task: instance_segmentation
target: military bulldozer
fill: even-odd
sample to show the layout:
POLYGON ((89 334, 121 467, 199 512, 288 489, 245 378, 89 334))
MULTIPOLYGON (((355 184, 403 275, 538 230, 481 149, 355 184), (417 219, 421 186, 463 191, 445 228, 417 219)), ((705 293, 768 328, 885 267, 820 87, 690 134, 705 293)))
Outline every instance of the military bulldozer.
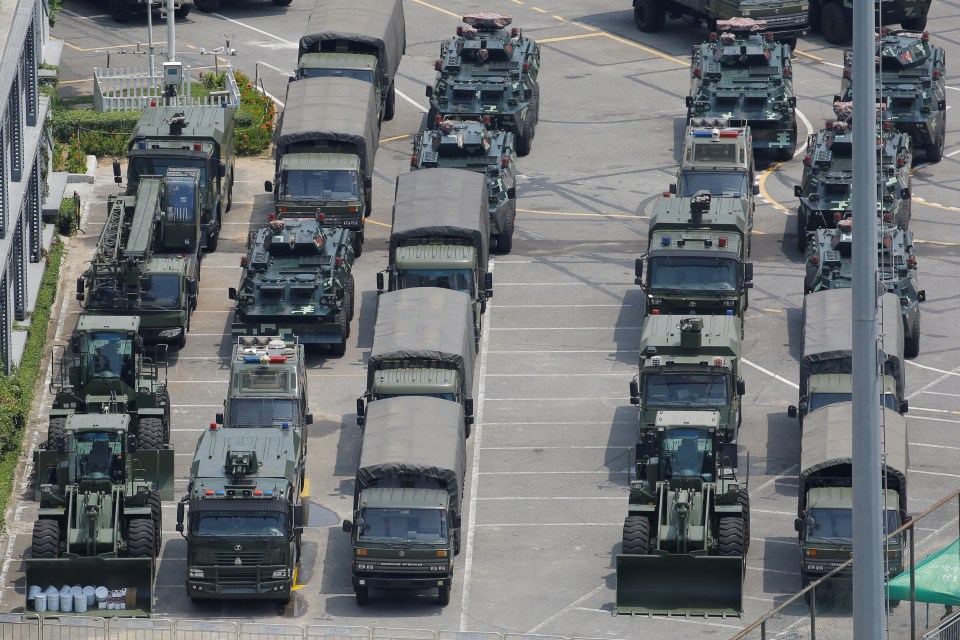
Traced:
POLYGON ((724 616, 741 614, 745 558, 749 544, 749 511, 748 480, 737 476, 737 444, 723 441, 717 432, 716 413, 701 411, 659 411, 653 428, 641 428, 636 450, 635 476, 630 479, 628 516, 624 520, 621 553, 615 557, 617 578, 615 612, 621 614, 724 616))
POLYGON ((51 448, 62 449, 66 434, 67 419, 74 414, 116 413, 129 415, 130 431, 138 450, 157 450, 169 443, 170 427, 170 401, 166 383, 167 375, 166 345, 160 344, 154 348, 153 357, 145 356, 142 340, 138 335, 140 320, 137 316, 82 315, 67 347, 53 346, 52 361, 60 363, 49 385, 54 398, 50 416, 48 444, 51 448))
POLYGON ((126 589, 124 608, 90 610, 89 615, 149 615, 152 609, 153 580, 161 544, 162 522, 161 501, 173 498, 174 452, 169 446, 159 449, 138 449, 130 432, 131 420, 129 415, 115 414, 72 415, 66 418, 62 435, 56 442, 48 442, 36 452, 36 499, 39 503, 38 519, 34 524, 30 556, 26 561, 26 584, 41 586, 95 583, 110 590, 126 589))

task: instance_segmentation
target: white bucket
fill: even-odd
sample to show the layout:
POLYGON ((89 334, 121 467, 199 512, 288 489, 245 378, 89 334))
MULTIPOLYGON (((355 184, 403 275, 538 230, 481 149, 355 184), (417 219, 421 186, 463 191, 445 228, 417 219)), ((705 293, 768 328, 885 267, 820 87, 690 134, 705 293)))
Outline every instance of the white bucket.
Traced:
POLYGON ((73 606, 75 612, 82 613, 87 611, 87 599, 85 595, 82 594, 82 589, 80 594, 73 594, 73 606))
POLYGON ((73 612, 73 597, 71 592, 67 591, 66 593, 62 592, 59 594, 60 606, 60 610, 64 612, 73 612))
POLYGON ((104 609, 107 607, 105 606, 109 593, 106 587, 101 586, 95 588, 95 595, 97 603, 99 608, 104 609))
POLYGON ((59 591, 51 594, 48 589, 47 598, 47 611, 60 611, 60 595, 59 591))
POLYGON ((34 599, 34 607, 35 611, 39 612, 43 612, 47 610, 47 594, 43 593, 36 593, 34 599))
POLYGON ((33 600, 38 593, 43 593, 43 589, 37 585, 33 585, 29 587, 28 594, 28 600, 33 600))
POLYGON ((95 587, 91 586, 84 586, 82 589, 83 593, 86 598, 88 607, 92 607, 96 602, 95 587))

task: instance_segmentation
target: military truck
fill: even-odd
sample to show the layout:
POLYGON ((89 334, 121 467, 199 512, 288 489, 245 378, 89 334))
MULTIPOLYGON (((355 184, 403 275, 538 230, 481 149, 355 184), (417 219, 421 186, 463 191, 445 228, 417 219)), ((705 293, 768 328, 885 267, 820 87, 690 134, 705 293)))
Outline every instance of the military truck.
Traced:
POLYGON ((509 131, 490 131, 482 121, 458 121, 444 120, 433 130, 424 130, 415 136, 411 161, 411 170, 440 167, 464 169, 482 173, 486 176, 490 218, 491 245, 501 254, 508 254, 512 249, 516 212, 516 158, 514 152, 514 136, 509 131))
POLYGON ((494 129, 509 131, 516 137, 516 151, 523 157, 530 153, 539 118, 540 94, 538 79, 540 64, 540 46, 532 39, 524 36, 521 29, 505 30, 512 22, 512 15, 484 13, 462 16, 468 27, 457 27, 457 35, 441 44, 441 59, 436 61, 437 78, 434 85, 426 87, 426 96, 431 100, 425 128, 433 128, 446 119, 480 119, 486 116, 494 129))
MULTIPOLYGON (((208 13, 214 12, 219 10, 221 5, 221 0, 194 0, 194 3, 198 10, 208 13)), ((291 4, 293 0, 272 0, 272 3, 276 6, 287 6, 291 4)))
MULTIPOLYGON (((100 314, 137 315, 141 318, 140 334, 147 342, 164 342, 182 348, 185 344, 192 311, 196 308, 201 266, 200 239, 200 197, 198 168, 169 168, 164 177, 141 176, 136 196, 108 197, 107 215, 90 267, 77 281, 77 298, 86 311, 100 314), (86 289, 91 295, 86 301, 86 289)), ((121 180, 119 162, 114 162, 115 179, 121 180)))
MULTIPOLYGON (((851 216, 852 176, 852 123, 848 120, 826 121, 825 128, 808 136, 801 183, 794 186, 794 194, 799 200, 797 215, 797 247, 801 252, 805 251, 811 233, 822 228, 834 228, 839 221, 851 216)), ((913 153, 910 137, 892 129, 887 122, 878 133, 878 214, 883 224, 893 224, 904 229, 908 228, 912 209, 912 196, 910 186, 910 169, 913 153)), ((846 117, 852 108, 851 103, 835 103, 834 107, 839 116, 846 117)))
POLYGON ((755 151, 772 151, 780 162, 792 158, 797 143, 796 98, 793 89, 791 50, 789 45, 775 41, 770 33, 758 33, 765 29, 763 22, 751 20, 733 24, 718 22, 719 36, 713 32, 708 41, 693 47, 691 58, 691 84, 689 94, 686 98, 687 118, 727 118, 745 121, 750 126, 752 147, 755 151))
POLYGON ((228 427, 240 427, 281 426, 285 424, 298 428, 313 423, 313 416, 308 407, 306 369, 304 348, 296 337, 287 340, 281 336, 238 336, 237 341, 233 346, 230 363, 230 384, 224 404, 224 412, 216 414, 216 423, 228 427))
MULTIPOLYGON (((813 31, 822 33, 829 44, 844 44, 850 41, 852 36, 853 0, 810 0, 809 5, 809 22, 813 31)), ((899 23, 905 30, 920 32, 926 28, 929 10, 932 0, 904 0, 900 2, 875 1, 876 26, 899 23)))
MULTIPOLYGON (((852 401, 825 406, 806 417, 801 437, 798 513, 795 523, 802 557, 800 571, 804 587, 835 569, 850 559, 853 540, 852 516, 853 502, 853 425, 852 401)), ((905 418, 895 411, 883 407, 879 426, 884 444, 882 466, 884 534, 889 535, 905 523, 907 518, 907 473, 909 462, 907 425, 905 418)), ((888 539, 885 545, 886 577, 890 579, 903 571, 905 536, 901 534, 888 539)), ((845 573, 840 577, 849 579, 853 574, 845 573)))
MULTIPOLYGON (((167 0, 151 0, 148 4, 147 0, 109 0, 109 13, 115 22, 122 24, 126 23, 134 15, 158 8, 165 16, 167 5, 167 0)), ((193 6, 181 0, 174 0, 174 14, 176 19, 183 19, 187 17, 193 6)))
POLYGON ((270 426, 238 429, 219 428, 214 424, 201 435, 192 464, 187 494, 177 505, 177 530, 187 541, 186 593, 191 600, 263 599, 285 604, 289 601, 301 555, 301 537, 304 521, 301 493, 304 485, 307 435, 303 429, 284 425, 279 428, 270 426))
POLYGON ((377 275, 377 290, 383 292, 386 283, 388 291, 419 287, 440 287, 468 293, 473 303, 475 335, 479 337, 487 300, 493 296, 493 275, 488 266, 490 232, 486 180, 484 176, 467 170, 434 168, 398 175, 389 249, 389 267, 377 275))
POLYGON ((765 25, 761 30, 768 30, 778 40, 795 49, 798 37, 809 33, 808 16, 808 2, 804 0, 776 0, 759 3, 738 2, 734 3, 702 3, 691 0, 633 0, 634 19, 639 31, 654 32, 664 29, 666 17, 680 19, 712 29, 714 24, 721 30, 721 23, 737 23, 760 22, 765 25))
POLYGON ((669 188, 670 193, 690 197, 701 191, 706 191, 712 196, 740 197, 746 218, 751 221, 755 209, 754 196, 759 195, 759 187, 755 183, 755 167, 751 144, 751 129, 744 122, 727 119, 700 119, 691 119, 686 128, 677 179, 669 188))
POLYGON ((655 315, 645 318, 640 344, 639 372, 630 383, 630 403, 638 406, 640 429, 655 427, 658 414, 663 411, 697 411, 715 414, 718 435, 723 443, 736 442, 741 421, 741 398, 745 392, 745 385, 740 375, 740 319, 731 315, 699 316, 655 315))
POLYGON ((95 413, 88 415, 73 414, 67 417, 59 437, 41 445, 35 454, 36 481, 34 498, 40 503, 33 529, 30 557, 25 559, 27 584, 42 587, 95 583, 113 590, 126 589, 126 607, 122 609, 98 609, 87 612, 91 616, 143 616, 152 613, 153 585, 162 538, 162 501, 173 498, 174 452, 169 446, 158 449, 138 449, 129 437, 131 422, 129 415, 95 413))
POLYGON ((353 252, 358 258, 362 252, 365 219, 372 212, 372 181, 374 161, 379 142, 379 128, 376 97, 370 83, 347 77, 319 77, 288 83, 285 107, 274 136, 275 182, 268 180, 264 183, 265 191, 274 193, 276 215, 279 219, 300 218, 322 214, 324 227, 340 227, 352 231, 353 252))
POLYGON ((749 477, 737 476, 737 446, 720 435, 715 411, 657 411, 654 428, 641 427, 637 448, 634 475, 630 478, 628 514, 624 521, 621 553, 616 556, 617 579, 615 613, 712 616, 740 615, 743 611, 742 588, 749 542, 749 477))
POLYGON ((365 393, 357 401, 357 424, 363 426, 367 403, 393 397, 411 395, 435 397, 460 403, 464 406, 466 435, 470 435, 470 426, 473 422, 473 377, 478 340, 475 335, 470 297, 466 293, 429 287, 422 287, 385 293, 379 297, 373 343, 367 363, 367 385, 365 393))
POLYGON ((135 316, 111 316, 86 314, 81 316, 69 341, 69 349, 56 344, 52 349, 51 362, 57 363, 50 382, 53 404, 49 412, 49 448, 62 448, 65 439, 67 418, 74 414, 118 413, 130 416, 129 430, 138 450, 158 450, 170 441, 170 401, 167 385, 166 345, 158 345, 153 352, 153 357, 144 356, 143 342, 139 335, 140 318, 135 316))
POLYGON ((635 282, 644 289, 646 314, 664 313, 731 314, 740 318, 742 331, 743 316, 748 306, 748 290, 752 287, 753 264, 745 261, 749 252, 752 218, 745 215, 740 194, 727 197, 712 197, 706 190, 689 197, 676 197, 666 194, 658 200, 649 222, 647 253, 635 260, 635 282), (643 262, 647 263, 647 277, 643 278, 643 262))
POLYGON ((394 81, 406 44, 405 19, 401 0, 327 0, 315 6, 308 19, 304 34, 300 39, 296 78, 347 77, 370 83, 374 88, 381 120, 391 120, 395 114, 396 93, 394 81))
POLYGON ((201 211, 201 246, 208 251, 216 251, 224 213, 230 210, 232 205, 232 192, 235 176, 235 152, 234 111, 231 107, 211 106, 187 106, 169 107, 160 106, 146 108, 131 135, 128 145, 127 162, 127 195, 134 195, 138 189, 140 176, 164 175, 170 167, 192 167, 200 169, 201 211))
MULTIPOLYGON (((802 353, 799 374, 799 401, 797 406, 790 406, 787 413, 791 417, 799 417, 802 423, 805 416, 829 405, 852 400, 853 340, 850 313, 853 304, 852 290, 847 288, 817 291, 804 296, 802 353)), ((900 303, 896 296, 888 293, 881 296, 878 302, 879 316, 879 346, 878 361, 881 365, 882 405, 900 413, 906 413, 909 404, 905 398, 904 337, 903 324, 899 316, 900 303)))
MULTIPOLYGON (((905 335, 905 355, 911 358, 919 356, 921 312, 919 304, 925 301, 925 290, 919 289, 916 259, 913 246, 913 237, 911 232, 893 228, 879 228, 877 240, 879 281, 886 291, 895 295, 899 300, 905 335)), ((848 288, 852 286, 853 259, 852 254, 852 219, 839 221, 837 229, 817 230, 816 241, 811 244, 808 252, 804 290, 805 293, 827 289, 848 288)))
POLYGON ((454 556, 460 552, 466 455, 464 410, 458 402, 422 396, 406 396, 380 400, 369 404, 354 489, 353 520, 343 521, 342 530, 351 534, 352 581, 358 605, 368 604, 370 588, 397 589, 420 589, 437 588, 439 605, 449 604, 454 571, 454 556))
MULTIPOLYGON (((878 99, 884 106, 883 119, 899 131, 908 134, 913 146, 925 149, 924 159, 928 162, 938 162, 942 159, 945 139, 946 117, 945 54, 943 49, 929 43, 929 34, 882 28, 877 36, 876 54, 879 59, 880 75, 877 83, 878 99)), ((852 51, 847 49, 844 53, 844 68, 840 94, 834 97, 836 102, 852 100, 852 51)))
POLYGON ((323 213, 313 218, 274 219, 249 234, 248 255, 241 260, 242 273, 239 287, 228 289, 228 298, 237 301, 230 331, 235 336, 280 336, 291 341, 295 335, 304 344, 328 344, 331 354, 337 357, 344 355, 355 306, 355 287, 352 272, 354 254, 351 230, 341 228, 323 228, 323 213))

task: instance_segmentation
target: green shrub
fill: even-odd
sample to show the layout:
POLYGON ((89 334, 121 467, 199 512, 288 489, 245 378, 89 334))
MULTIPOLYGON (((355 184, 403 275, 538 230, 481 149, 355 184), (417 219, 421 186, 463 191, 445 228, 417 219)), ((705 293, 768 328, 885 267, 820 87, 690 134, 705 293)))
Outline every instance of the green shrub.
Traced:
POLYGON ((258 154, 269 148, 272 140, 276 107, 272 100, 259 92, 246 75, 240 72, 235 72, 235 77, 241 93, 241 106, 235 119, 236 137, 236 149, 237 155, 244 156, 258 154), (248 118, 241 122, 240 114, 245 114, 248 118))
POLYGON ((57 231, 61 236, 72 236, 75 232, 78 225, 80 212, 79 207, 80 202, 78 197, 66 197, 62 199, 57 218, 55 223, 57 231))
POLYGON ((54 170, 82 174, 86 172, 86 156, 76 135, 72 135, 66 142, 55 142, 54 147, 54 170))

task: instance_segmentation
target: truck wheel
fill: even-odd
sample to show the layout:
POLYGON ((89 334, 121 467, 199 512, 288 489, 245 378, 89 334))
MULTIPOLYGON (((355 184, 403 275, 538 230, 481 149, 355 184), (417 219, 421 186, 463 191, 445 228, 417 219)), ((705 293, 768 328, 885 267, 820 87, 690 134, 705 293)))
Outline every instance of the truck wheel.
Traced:
POLYGON ((936 137, 933 145, 927 147, 926 152, 926 161, 932 163, 940 162, 942 160, 944 148, 944 134, 940 131, 936 136, 936 137))
POLYGON ((621 553, 632 555, 648 555, 650 548, 650 520, 642 516, 629 516, 624 519, 621 553))
POLYGON ((724 556, 745 556, 744 533, 744 521, 739 517, 733 516, 719 518, 718 535, 718 547, 719 555, 724 556))
POLYGON ((138 518, 130 520, 127 533, 127 556, 133 558, 154 558, 156 546, 156 533, 154 523, 151 519, 138 518))
POLYGON ((347 294, 349 295, 348 320, 352 321, 355 315, 355 281, 352 272, 348 277, 347 294))
POLYGON ((292 0, 273 0, 273 3, 277 6, 287 6, 291 4, 292 0))
POLYGON ((645 32, 656 32, 663 28, 665 21, 665 12, 659 0, 636 0, 634 6, 634 16, 635 22, 639 30, 645 32))
MULTIPOLYGON (((186 336, 188 328, 187 326, 180 327, 181 331, 180 335, 175 344, 175 348, 179 351, 185 348, 187 340, 187 336, 186 336)), ((188 321, 189 324, 189 318, 188 321)))
POLYGON ((351 308, 353 305, 353 294, 348 284, 344 291, 344 297, 342 303, 342 312, 346 315, 348 324, 352 319, 352 313, 351 308))
POLYGON ((348 336, 349 338, 350 328, 346 310, 342 308, 337 315, 337 320, 340 327, 340 333, 341 341, 330 345, 330 352, 333 357, 341 357, 345 355, 348 336))
POLYGON ((525 156, 530 153, 532 146, 533 133, 532 116, 528 110, 527 116, 522 128, 521 135, 516 137, 516 148, 518 155, 525 156))
POLYGON ((461 547, 461 532, 460 528, 455 529, 453 538, 454 556, 459 555, 461 547))
POLYGON ((851 28, 849 20, 844 9, 838 1, 825 4, 822 9, 820 22, 822 33, 827 42, 834 45, 848 43, 851 37, 851 28))
POLYGON ((65 428, 66 418, 51 418, 48 431, 47 447, 62 453, 65 448, 65 428))
POLYGON ((129 6, 125 0, 110 0, 109 7, 111 17, 118 23, 127 23, 131 15, 131 11, 129 6))
POLYGON ((800 253, 805 253, 807 242, 807 220, 805 212, 801 209, 799 209, 797 215, 797 248, 800 253))
MULTIPOLYGON (((151 519, 154 524, 155 531, 162 532, 162 505, 159 493, 155 491, 151 491, 148 495, 147 503, 150 508, 151 514, 151 519)), ((162 543, 162 537, 158 535, 156 541, 154 557, 159 557, 162 543)))
POLYGON ((219 10, 221 2, 221 0, 194 0, 194 4, 200 11, 207 12, 213 12, 219 10))
POLYGON ((368 604, 369 600, 369 588, 366 586, 356 586, 355 589, 355 593, 357 604, 360 606, 364 606, 368 604))
POLYGON ((797 37, 784 38, 786 39, 781 40, 781 43, 790 47, 791 52, 796 49, 797 41, 797 37))
POLYGON ((190 13, 192 8, 191 4, 183 3, 180 8, 175 10, 175 19, 185 19, 190 13))
POLYGON ((820 20, 822 10, 819 3, 815 0, 809 3, 808 18, 808 23, 812 33, 820 33, 821 29, 820 20))
POLYGON ((55 520, 41 519, 34 523, 31 548, 31 554, 33 559, 42 558, 55 558, 59 557, 59 551, 60 531, 59 522, 55 520))
POLYGON ((438 589, 438 594, 437 601, 440 606, 447 606, 450 601, 450 586, 439 586, 438 589))
POLYGON ((396 95, 395 84, 392 82, 387 92, 385 103, 385 106, 383 118, 385 120, 393 120, 395 113, 396 95))
POLYGON ((497 252, 500 254, 509 254, 512 249, 515 224, 515 207, 512 211, 508 212, 504 223, 504 227, 497 239, 497 252))
POLYGON ((919 308, 912 324, 912 327, 907 327, 908 331, 904 341, 904 355, 908 358, 914 358, 918 356, 920 352, 920 335, 921 321, 919 308))
POLYGON ((744 553, 748 551, 750 544, 750 504, 749 495, 745 490, 741 490, 738 497, 738 502, 742 508, 744 536, 744 553))
POLYGON ((164 432, 162 419, 154 417, 146 417, 140 419, 139 423, 138 444, 138 449, 149 450, 158 450, 163 448, 164 442, 164 432))
POLYGON ((902 28, 909 31, 914 31, 921 32, 926 29, 928 20, 927 16, 920 16, 922 17, 910 18, 906 18, 901 21, 902 28))
POLYGON ((354 254, 354 258, 361 256, 363 251, 364 237, 363 232, 354 232, 352 238, 352 246, 354 254))

